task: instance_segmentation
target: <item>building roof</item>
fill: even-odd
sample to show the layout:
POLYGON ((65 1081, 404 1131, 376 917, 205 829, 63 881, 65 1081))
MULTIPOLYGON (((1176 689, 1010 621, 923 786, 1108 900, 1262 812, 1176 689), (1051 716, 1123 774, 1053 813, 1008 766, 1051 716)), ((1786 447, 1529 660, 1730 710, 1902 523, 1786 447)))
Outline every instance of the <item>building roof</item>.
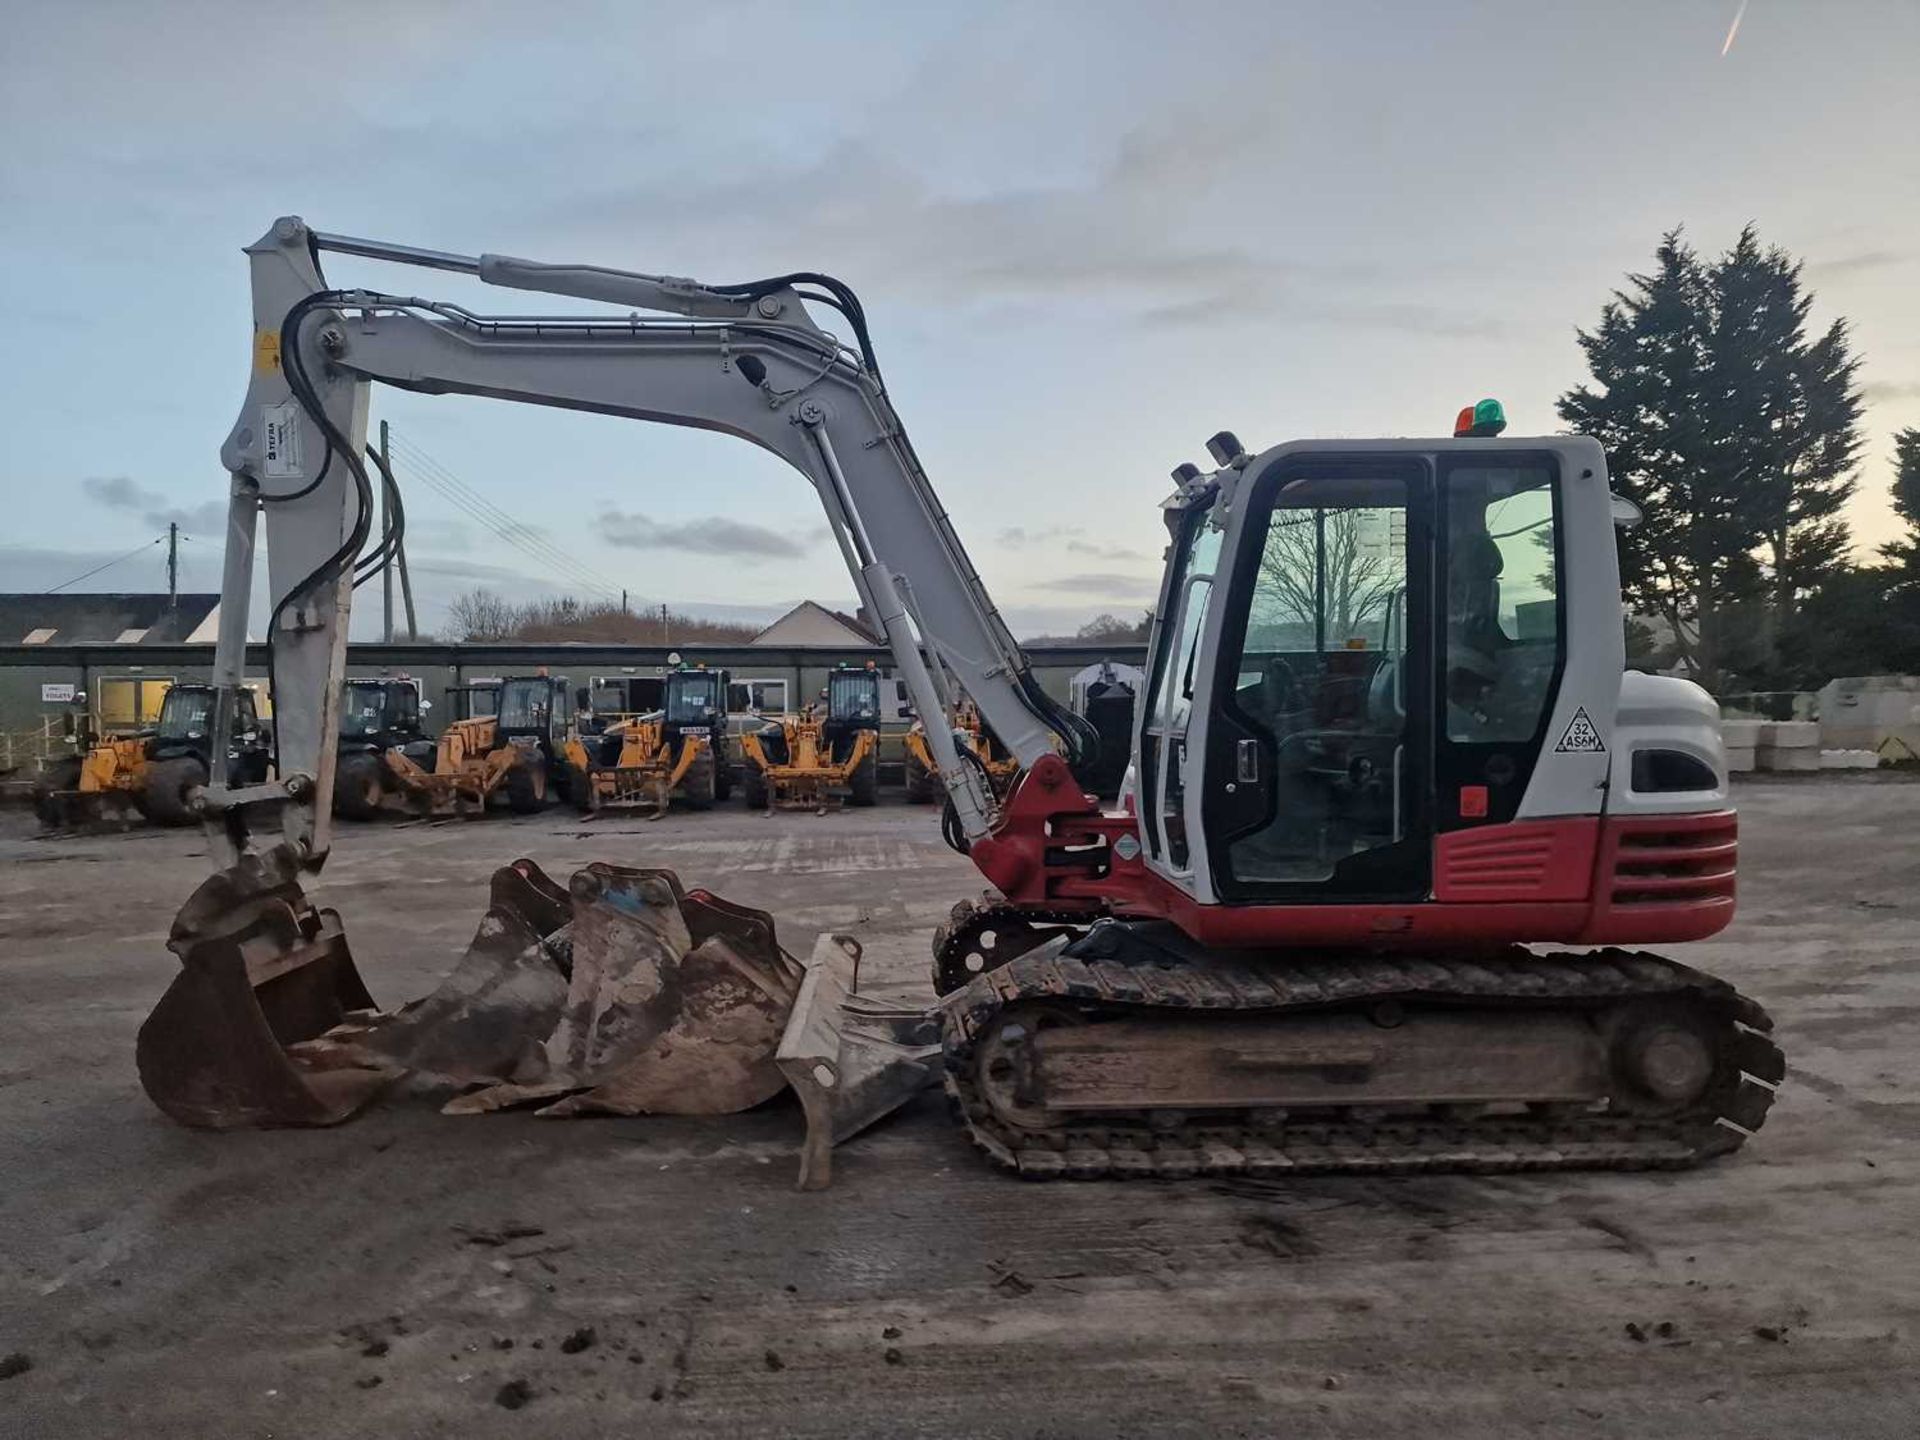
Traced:
POLYGON ((220 596, 208 593, 181 593, 172 607, 164 593, 0 593, 0 645, 60 645, 80 643, 153 644, 212 641, 220 596))
POLYGON ((862 619, 809 600, 804 600, 760 631, 749 644, 838 643, 868 647, 882 646, 886 643, 884 637, 872 630, 862 619), (794 631, 813 631, 821 634, 823 640, 811 642, 805 637, 795 635, 794 631))

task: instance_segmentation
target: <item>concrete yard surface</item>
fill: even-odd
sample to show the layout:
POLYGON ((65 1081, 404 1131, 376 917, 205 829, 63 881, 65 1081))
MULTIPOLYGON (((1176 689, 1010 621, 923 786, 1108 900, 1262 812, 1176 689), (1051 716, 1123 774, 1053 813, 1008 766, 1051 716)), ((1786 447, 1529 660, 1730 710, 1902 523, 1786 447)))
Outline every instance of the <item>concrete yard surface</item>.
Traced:
MULTIPOLYGON (((197 832, 40 838, 17 811, 0 822, 0 1436, 943 1436, 1284 1435, 1908 1437, 1920 1432, 1920 893, 1915 884, 1920 787, 1875 776, 1831 776, 1743 785, 1741 911, 1733 929, 1681 957, 1731 980, 1774 1012, 1791 1071, 1766 1129, 1733 1158, 1684 1174, 1026 1184, 988 1170, 950 1126, 937 1093, 839 1151, 830 1192, 793 1190, 800 1112, 787 1098, 731 1120, 442 1118, 431 1096, 401 1091, 336 1130, 203 1134, 174 1127, 141 1094, 133 1034, 175 969, 163 941, 174 911, 208 867, 197 832)), ((473 933, 493 867, 527 854, 560 878, 588 860, 676 867, 686 881, 776 913, 787 948, 804 953, 820 929, 846 929, 868 945, 867 983, 923 993, 929 933, 953 901, 980 888, 969 863, 941 847, 933 811, 886 803, 875 811, 765 817, 738 810, 589 824, 559 810, 525 820, 345 827, 324 878, 375 998, 388 1005, 428 990, 473 933)))

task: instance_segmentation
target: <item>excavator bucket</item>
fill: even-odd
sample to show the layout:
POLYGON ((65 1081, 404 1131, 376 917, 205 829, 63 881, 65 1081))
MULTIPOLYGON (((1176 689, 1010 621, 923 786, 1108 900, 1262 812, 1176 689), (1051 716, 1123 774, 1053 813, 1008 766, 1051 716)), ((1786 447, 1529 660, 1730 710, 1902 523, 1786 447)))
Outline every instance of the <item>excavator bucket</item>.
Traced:
POLYGON ((137 1035, 136 1060, 143 1087, 162 1111, 183 1124, 204 1128, 334 1124, 354 1114, 402 1072, 398 1066, 350 1061, 328 1055, 303 1060, 296 1049, 373 1005, 352 959, 336 913, 314 908, 300 888, 298 862, 291 847, 279 846, 211 876, 194 892, 175 919, 168 942, 182 966, 137 1035))
POLYGON ((374 1064, 390 1063, 431 1078, 471 1085, 544 1069, 537 1042, 557 1022, 567 997, 571 965, 571 904, 567 893, 530 860, 522 858, 496 872, 490 882, 489 907, 460 961, 433 992, 390 1013, 371 1017, 362 1025, 344 1024, 308 1048, 311 1053, 325 1047, 374 1064))
POLYGON ((462 958, 431 993, 392 1012, 376 1012, 352 964, 337 916, 306 901, 291 852, 281 847, 208 879, 181 913, 171 942, 183 969, 139 1034, 138 1066, 148 1093, 169 1116, 195 1126, 324 1125, 347 1119, 402 1074, 464 1088, 443 1112, 466 1115, 537 1104, 541 1115, 728 1115, 761 1104, 791 1085, 808 1121, 800 1183, 818 1189, 830 1179, 830 1148, 901 1105, 936 1076, 938 1021, 928 1012, 885 1007, 857 994, 859 945, 847 936, 823 936, 804 966, 780 946, 772 916, 681 885, 673 871, 590 864, 563 889, 525 858, 494 873, 488 908, 462 958))
POLYGON ((702 891, 685 892, 672 872, 594 864, 572 880, 571 978, 559 1019, 543 1046, 545 1072, 459 1098, 446 1107, 449 1113, 472 1113, 549 1099, 545 1115, 640 1114, 716 1115, 743 1111, 772 1097, 784 1084, 773 1058, 799 989, 800 968, 778 946, 771 917, 718 900, 702 891))

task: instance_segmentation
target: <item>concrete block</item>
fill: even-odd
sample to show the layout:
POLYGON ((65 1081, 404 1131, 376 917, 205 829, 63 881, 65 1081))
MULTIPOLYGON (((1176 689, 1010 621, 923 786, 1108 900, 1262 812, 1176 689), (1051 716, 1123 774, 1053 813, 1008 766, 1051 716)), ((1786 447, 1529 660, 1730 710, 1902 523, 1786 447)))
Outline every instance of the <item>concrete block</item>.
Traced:
POLYGON ((1748 719, 1721 719, 1720 728, 1723 744, 1729 750, 1741 749, 1750 751, 1758 745, 1760 733, 1766 722, 1748 719))
POLYGON ((1756 757, 1759 769, 1771 772, 1817 773, 1821 768, 1819 749, 1798 748, 1794 749, 1759 750, 1756 757))
POLYGON ((1758 748, 1782 750, 1818 750, 1820 746, 1820 727, 1816 722, 1802 721, 1764 722, 1759 733, 1758 748))
POLYGON ((1724 751, 1726 765, 1729 773, 1746 773, 1754 770, 1756 762, 1756 750, 1751 747, 1727 747, 1724 751))
POLYGON ((1820 769, 1825 770, 1870 770, 1878 768, 1879 757, 1873 750, 1842 749, 1838 750, 1823 750, 1820 754, 1820 769))

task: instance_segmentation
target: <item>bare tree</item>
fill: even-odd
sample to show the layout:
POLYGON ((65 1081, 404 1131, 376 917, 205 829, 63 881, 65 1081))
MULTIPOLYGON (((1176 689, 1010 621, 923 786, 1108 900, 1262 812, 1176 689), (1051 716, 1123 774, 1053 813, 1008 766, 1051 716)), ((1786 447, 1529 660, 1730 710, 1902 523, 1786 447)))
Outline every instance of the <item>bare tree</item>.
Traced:
POLYGON ((1369 533, 1389 520, 1392 512, 1343 508, 1274 510, 1260 563, 1260 578, 1254 602, 1253 621, 1294 642, 1310 642, 1320 631, 1317 619, 1323 617, 1326 643, 1337 647, 1383 616, 1390 597, 1403 580, 1402 568, 1390 555, 1390 536, 1369 533))
POLYGON ((485 642, 505 640, 513 634, 517 618, 513 607, 503 598, 490 590, 479 588, 456 597, 449 605, 447 624, 453 638, 458 641, 485 642))
POLYGON ((1147 611, 1139 622, 1127 621, 1108 612, 1081 626, 1074 637, 1077 641, 1091 643, 1140 643, 1145 641, 1151 621, 1151 611, 1147 611))

